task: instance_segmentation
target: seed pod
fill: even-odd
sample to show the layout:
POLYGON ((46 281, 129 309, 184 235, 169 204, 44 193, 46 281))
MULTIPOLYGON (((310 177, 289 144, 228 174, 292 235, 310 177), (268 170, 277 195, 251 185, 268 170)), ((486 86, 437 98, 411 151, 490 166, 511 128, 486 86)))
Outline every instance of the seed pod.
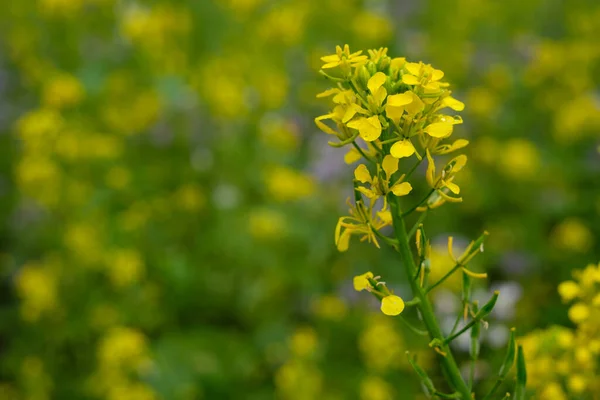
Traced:
POLYGON ((516 347, 515 332, 515 328, 512 328, 511 331, 507 351, 505 358, 501 367, 499 371, 499 378, 504 379, 512 367, 514 363, 516 347))
POLYGON ((429 392, 430 395, 435 393, 436 391, 435 387, 434 387, 433 383, 426 373, 414 360, 410 355, 408 351, 406 353, 410 364, 421 379, 422 382, 429 392))
POLYGON ((494 307, 496 303, 499 296, 499 291, 495 291, 492 296, 490 300, 486 303, 476 315, 476 319, 480 320, 484 318, 490 314, 494 307))
POLYGON ((527 378, 526 365, 522 346, 519 344, 517 354, 517 379, 515 395, 515 400, 525 400, 526 396, 526 384, 527 378))

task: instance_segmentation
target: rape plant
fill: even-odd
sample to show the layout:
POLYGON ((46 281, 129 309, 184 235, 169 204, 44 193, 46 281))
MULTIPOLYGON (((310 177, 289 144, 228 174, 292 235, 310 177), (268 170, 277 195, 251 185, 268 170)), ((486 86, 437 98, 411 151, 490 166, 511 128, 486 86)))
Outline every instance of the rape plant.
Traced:
MULTIPOLYGON (((431 211, 447 203, 461 203, 460 188, 454 180, 467 163, 467 157, 463 154, 452 157, 440 170, 440 157, 457 151, 468 145, 468 140, 458 139, 450 143, 445 140, 451 137, 455 126, 463 122, 460 116, 446 114, 444 110, 463 111, 464 103, 452 97, 449 83, 443 81, 444 73, 427 64, 388 57, 387 48, 350 53, 349 45, 335 48, 337 53, 320 58, 325 63, 319 72, 337 86, 316 96, 331 98, 333 110, 314 119, 321 130, 335 138, 328 143, 334 147, 351 147, 344 158, 347 163, 362 161, 354 170, 354 197, 348 200, 349 215, 340 218, 335 230, 335 243, 339 251, 346 251, 353 235, 378 247, 385 243, 397 252, 414 298, 406 302, 392 291, 380 276, 367 272, 354 278, 354 288, 358 291, 366 290, 381 301, 381 311, 388 316, 398 316, 417 333, 430 336, 429 346, 437 353, 451 393, 442 392, 408 352, 409 359, 429 398, 470 399, 475 398, 474 382, 475 366, 479 356, 479 338, 482 327, 488 327, 487 319, 496 303, 500 292, 495 291, 488 302, 481 306, 472 299, 472 279, 485 279, 488 274, 471 271, 467 265, 483 248, 487 232, 471 242, 459 257, 454 254, 452 237, 448 237, 448 253, 456 265, 437 282, 429 282, 431 245, 422 222, 431 211), (434 312, 430 297, 430 293, 453 274, 462 274, 462 308, 450 333, 445 335, 434 312), (468 380, 462 376, 450 346, 453 341, 468 331, 471 338, 470 358, 471 366, 468 380), (417 168, 426 160, 427 164, 425 176, 428 191, 407 208, 403 200, 414 192, 411 181, 417 168), (408 305, 418 310, 423 327, 416 327, 401 315, 408 305), (420 213, 416 223, 408 230, 407 219, 416 213, 420 213), (400 160, 404 166, 408 160, 412 164, 406 169, 401 169, 400 160), (461 318, 466 322, 459 330, 461 318)), ((526 370, 522 347, 516 347, 514 328, 508 344, 507 354, 493 385, 483 399, 492 399, 517 359, 517 377, 513 399, 525 399, 526 370)))

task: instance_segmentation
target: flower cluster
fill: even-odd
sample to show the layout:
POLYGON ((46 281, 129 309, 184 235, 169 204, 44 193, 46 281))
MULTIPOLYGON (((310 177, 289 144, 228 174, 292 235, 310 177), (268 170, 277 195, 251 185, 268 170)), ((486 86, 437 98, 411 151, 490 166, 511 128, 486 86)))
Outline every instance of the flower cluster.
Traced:
POLYGON ((574 280, 562 282, 558 287, 558 291, 563 301, 571 304, 568 314, 570 319, 575 325, 575 329, 556 326, 532 332, 523 339, 527 351, 529 380, 533 388, 537 390, 541 398, 552 400, 564 400, 574 398, 593 398, 600 388, 597 377, 600 372, 600 362, 598 362, 600 354, 600 265, 591 265, 574 272, 574 280))
POLYGON ((454 181, 456 175, 466 164, 466 156, 459 155, 446 164, 440 173, 436 174, 434 156, 444 155, 465 147, 469 142, 463 138, 450 143, 446 141, 453 133, 454 125, 461 124, 463 120, 458 116, 446 114, 444 110, 462 111, 465 105, 451 96, 448 83, 442 81, 444 73, 428 64, 409 62, 404 58, 392 58, 387 55, 387 48, 368 51, 368 55, 363 55, 361 51, 351 53, 347 44, 343 47, 337 46, 335 54, 323 57, 322 75, 336 83, 336 87, 327 90, 317 96, 331 99, 334 108, 328 113, 315 118, 315 123, 324 132, 339 139, 330 143, 333 147, 351 146, 345 157, 347 164, 363 159, 367 164, 359 164, 355 171, 355 189, 361 194, 355 197, 356 205, 351 207, 351 217, 340 217, 335 239, 340 251, 347 250, 350 235, 355 234, 378 245, 377 230, 389 225, 387 197, 389 192, 395 196, 406 196, 412 192, 413 187, 408 180, 415 169, 426 158, 428 163, 426 178, 431 190, 424 200, 417 204, 419 211, 437 207, 448 201, 453 202, 461 201, 460 188, 454 181), (412 169, 399 175, 399 159, 414 159, 415 164, 412 169), (384 199, 382 207, 378 212, 372 213, 374 204, 380 197, 384 199), (367 198, 370 205, 365 207, 362 195, 367 198))

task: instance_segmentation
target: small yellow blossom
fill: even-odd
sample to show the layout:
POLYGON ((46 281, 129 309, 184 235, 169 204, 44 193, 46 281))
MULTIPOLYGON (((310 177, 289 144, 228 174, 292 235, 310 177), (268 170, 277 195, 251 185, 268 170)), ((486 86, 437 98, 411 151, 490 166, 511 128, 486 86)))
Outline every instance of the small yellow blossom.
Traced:
POLYGON ((578 303, 574 305, 569 309, 569 317, 573 322, 577 324, 581 323, 586 320, 590 316, 590 311, 588 306, 582 303, 578 303))
POLYGON ((384 314, 392 316, 398 315, 404 310, 405 306, 404 301, 399 297, 395 295, 388 295, 383 298, 381 302, 381 310, 384 314))
POLYGON ((558 291, 563 301, 568 302, 579 296, 580 290, 579 286, 576 282, 572 281, 566 281, 561 283, 558 287, 558 291))
POLYGON ((336 54, 321 57, 321 60, 326 63, 322 67, 322 69, 327 69, 334 68, 338 66, 348 64, 352 66, 360 65, 366 61, 369 57, 362 55, 362 51, 351 53, 348 45, 346 44, 343 49, 339 46, 336 46, 336 54))
POLYGON ((403 182, 404 175, 399 178, 394 184, 390 184, 390 180, 393 175, 398 169, 398 159, 388 154, 384 159, 380 168, 378 164, 378 170, 383 170, 383 177, 376 176, 372 177, 371 176, 365 164, 360 164, 354 171, 355 178, 358 182, 370 184, 370 188, 362 187, 358 187, 358 190, 370 199, 374 199, 385 195, 390 192, 397 196, 404 196, 408 194, 412 191, 412 185, 407 182, 403 182))
POLYGON ((354 289, 357 291, 361 291, 370 288, 371 286, 369 279, 373 279, 374 276, 372 272, 366 272, 366 273, 354 277, 353 280, 354 289))

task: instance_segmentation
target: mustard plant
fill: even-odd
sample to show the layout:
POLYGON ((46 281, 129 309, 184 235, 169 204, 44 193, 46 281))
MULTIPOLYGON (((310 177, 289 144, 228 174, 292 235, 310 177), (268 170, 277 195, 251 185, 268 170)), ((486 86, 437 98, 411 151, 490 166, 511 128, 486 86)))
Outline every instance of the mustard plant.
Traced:
MULTIPOLYGON (((408 352, 409 361, 417 374, 428 398, 475 399, 474 379, 475 367, 479 357, 479 336, 500 295, 496 291, 483 306, 472 299, 472 279, 487 279, 487 274, 469 270, 469 262, 482 251, 487 232, 471 242, 459 257, 454 254, 452 237, 448 237, 448 253, 456 265, 436 282, 429 282, 431 244, 424 226, 425 219, 431 211, 445 204, 462 202, 461 191, 455 179, 467 162, 467 156, 454 154, 469 144, 464 138, 448 142, 455 128, 463 119, 454 113, 464 110, 464 103, 454 98, 442 71, 422 62, 410 62, 403 58, 392 58, 387 55, 387 48, 353 52, 346 46, 337 46, 335 54, 322 57, 323 65, 319 72, 336 86, 316 96, 330 99, 333 107, 330 112, 315 118, 316 125, 331 137, 330 146, 350 148, 344 157, 347 164, 362 162, 354 169, 353 198, 348 200, 349 215, 339 218, 335 231, 335 243, 339 251, 346 251, 353 236, 379 247, 386 245, 396 251, 414 297, 408 301, 395 294, 379 276, 369 271, 354 278, 354 288, 358 291, 366 291, 381 301, 381 311, 388 316, 397 316, 415 332, 429 337, 429 347, 436 352, 450 392, 436 386, 414 357, 408 352), (444 334, 431 302, 431 293, 454 274, 462 274, 462 308, 450 333, 444 334), (468 333, 471 338, 469 377, 463 377, 450 345, 458 337, 468 333), (414 173, 422 162, 427 162, 425 177, 427 190, 408 206, 407 198, 414 197, 412 180, 417 179, 414 173), (401 315, 407 307, 415 307, 423 327, 417 327, 401 315), (409 227, 408 220, 419 214, 415 224, 409 227), (449 161, 442 163, 441 156, 453 154, 449 161), (459 328, 461 318, 465 326, 459 328), (401 164, 409 167, 401 170, 401 164)), ((510 395, 515 399, 525 399, 526 370, 522 347, 517 346, 513 328, 504 361, 482 399, 502 398, 506 394, 496 394, 515 362, 517 371, 516 387, 510 395)))

